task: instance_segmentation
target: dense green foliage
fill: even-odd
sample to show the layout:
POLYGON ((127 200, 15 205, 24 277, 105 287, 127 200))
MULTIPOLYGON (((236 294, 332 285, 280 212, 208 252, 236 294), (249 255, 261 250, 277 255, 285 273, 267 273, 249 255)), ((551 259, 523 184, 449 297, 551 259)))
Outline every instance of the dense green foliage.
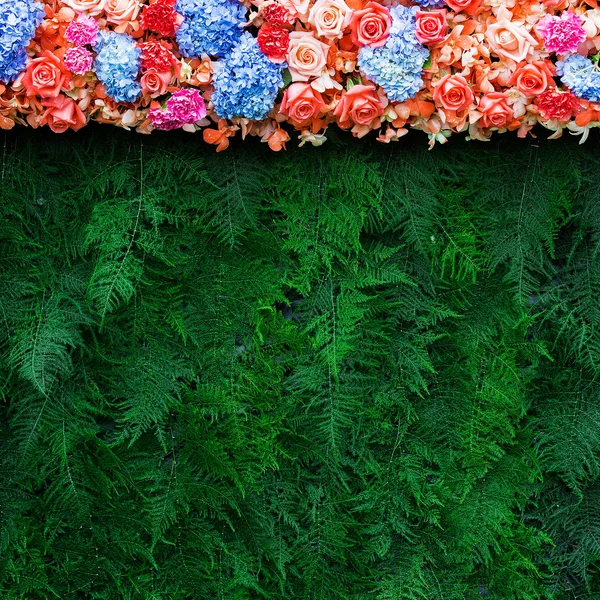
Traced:
POLYGON ((419 134, 389 147, 339 137, 320 149, 302 148, 275 155, 259 143, 247 142, 219 155, 192 136, 173 134, 149 138, 97 128, 82 135, 7 134, 0 148, 0 405, 2 424, 0 443, 0 598, 5 599, 116 599, 510 600, 600 598, 600 145, 597 138, 581 148, 571 139, 535 142, 504 138, 487 145, 456 141, 428 153, 419 134))

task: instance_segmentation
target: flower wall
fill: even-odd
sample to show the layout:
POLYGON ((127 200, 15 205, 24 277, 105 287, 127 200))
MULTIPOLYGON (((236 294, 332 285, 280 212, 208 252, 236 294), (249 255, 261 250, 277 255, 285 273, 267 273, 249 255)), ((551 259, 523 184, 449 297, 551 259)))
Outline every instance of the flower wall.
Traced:
POLYGON ((494 132, 515 131, 524 138, 538 122, 558 137, 566 129, 586 140, 589 130, 600 122, 600 11, 595 0, 506 0, 422 0, 415 2, 348 0, 157 0, 149 3, 136 0, 53 0, 43 4, 33 0, 0 0, 0 126, 8 130, 16 124, 51 128, 55 133, 80 129, 92 120, 148 133, 154 130, 202 131, 203 139, 223 151, 234 134, 258 136, 277 151, 292 137, 319 146, 332 123, 360 138, 373 131, 380 142, 398 141, 411 127, 426 132, 431 145, 444 142, 454 132, 464 132, 470 139, 487 140, 494 132))

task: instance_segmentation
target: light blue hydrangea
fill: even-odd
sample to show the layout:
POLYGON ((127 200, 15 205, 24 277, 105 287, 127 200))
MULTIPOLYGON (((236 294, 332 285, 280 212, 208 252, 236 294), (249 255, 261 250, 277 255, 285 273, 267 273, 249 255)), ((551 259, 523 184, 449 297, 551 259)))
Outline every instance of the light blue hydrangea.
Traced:
POLYGON ((562 61, 556 62, 556 71, 562 83, 570 89, 577 97, 593 102, 600 102, 600 73, 591 60, 579 54, 571 54, 562 61))
POLYGON ((260 120, 266 118, 274 105, 279 89, 283 85, 282 71, 286 64, 276 64, 272 62, 260 51, 256 39, 246 32, 227 57, 220 62, 214 76, 214 92, 211 99, 214 105, 215 113, 222 118, 243 117, 254 120, 260 120))
POLYGON ((382 87, 391 101, 402 102, 414 96, 423 86, 422 75, 423 67, 429 56, 429 51, 416 38, 416 20, 415 15, 418 7, 406 7, 399 5, 389 10, 392 17, 392 24, 389 35, 384 46, 379 48, 363 47, 359 53, 358 62, 361 71, 370 80, 382 87))
POLYGON ((241 2, 234 0, 177 0, 176 9, 185 19, 177 31, 176 38, 181 54, 186 57, 195 58, 205 54, 215 57, 222 57, 229 53, 235 44, 239 42, 242 35, 242 25, 246 23, 246 9, 241 2))
POLYGON ((98 78, 105 86, 107 95, 118 102, 133 102, 138 99, 141 94, 141 87, 137 80, 140 63, 141 50, 137 46, 133 38, 127 35, 113 32, 101 31, 99 35, 99 41, 96 47, 98 53, 94 62, 94 70, 98 78))
POLYGON ((7 83, 17 78, 20 73, 25 69, 27 59, 26 48, 30 41, 34 37, 36 28, 42 21, 44 17, 43 4, 32 0, 0 0, 0 81, 7 83))

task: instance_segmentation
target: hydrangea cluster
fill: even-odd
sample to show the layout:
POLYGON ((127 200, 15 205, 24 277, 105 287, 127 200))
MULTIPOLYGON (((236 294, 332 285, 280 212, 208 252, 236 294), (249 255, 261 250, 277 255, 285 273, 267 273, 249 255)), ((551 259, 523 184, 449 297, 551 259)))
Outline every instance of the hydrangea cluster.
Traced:
POLYGON ((176 7, 177 12, 183 16, 184 20, 177 31, 176 38, 181 53, 188 57, 199 57, 203 54, 215 57, 222 57, 228 54, 240 39, 242 34, 242 27, 246 22, 246 9, 241 2, 234 0, 178 0, 176 7))
POLYGON ((415 2, 424 8, 440 8, 444 6, 445 0, 415 0, 415 2))
POLYGON ((586 39, 586 33, 582 25, 582 21, 581 17, 570 11, 565 11, 560 17, 547 15, 540 20, 537 26, 537 30, 543 36, 545 49, 549 52, 554 52, 560 54, 565 54, 571 52, 576 52, 579 44, 586 39))
POLYGON ((97 47, 98 53, 94 62, 94 69, 99 80, 105 85, 107 95, 118 102, 134 102, 141 94, 141 87, 136 79, 139 70, 141 50, 137 47, 135 41, 130 36, 109 31, 102 31, 99 36, 99 42, 97 47))
POLYGON ((7 83, 17 78, 20 73, 24 70, 27 58, 26 48, 34 36, 37 26, 41 24, 44 17, 43 4, 32 0, 0 0, 0 81, 7 83))
POLYGON ((270 61, 261 51, 255 38, 248 33, 244 33, 238 43, 227 58, 221 62, 219 70, 214 75, 214 92, 212 98, 216 115, 223 118, 243 117, 254 120, 265 119, 273 107, 279 90, 283 86, 282 69, 286 64, 276 64, 270 61))
POLYGON ((429 51, 416 40, 416 7, 409 8, 399 5, 389 10, 392 17, 392 24, 389 37, 381 48, 363 47, 359 53, 358 62, 361 70, 366 77, 382 87, 391 101, 401 102, 415 95, 423 87, 422 73, 424 65, 429 55, 429 51))
POLYGON ((600 73, 590 59, 578 54, 571 54, 562 61, 557 62, 556 67, 557 74, 560 78, 562 83, 570 89, 577 97, 593 102, 600 102, 600 73))

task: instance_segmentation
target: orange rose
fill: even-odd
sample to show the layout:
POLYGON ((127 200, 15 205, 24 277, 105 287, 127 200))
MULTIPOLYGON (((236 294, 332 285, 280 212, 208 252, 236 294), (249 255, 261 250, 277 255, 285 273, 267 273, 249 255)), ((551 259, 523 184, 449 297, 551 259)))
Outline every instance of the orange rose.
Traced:
POLYGON ((290 85, 285 91, 280 107, 280 113, 287 116, 297 127, 301 127, 307 124, 313 118, 318 117, 325 105, 320 93, 316 91, 307 83, 302 83, 298 82, 290 85))
POLYGON ((125 25, 137 19, 140 9, 140 5, 138 0, 106 0, 104 8, 107 18, 107 22, 117 25, 125 25))
POLYGON ((340 125, 345 126, 351 121, 359 125, 368 125, 376 118, 382 115, 384 107, 373 85, 356 85, 343 94, 340 101, 336 107, 333 114, 338 118, 340 125))
POLYGON ((71 80, 71 74, 64 66, 59 58, 50 51, 46 50, 37 58, 31 60, 27 65, 25 73, 22 79, 22 83, 26 90, 28 96, 39 96, 43 98, 57 97, 62 89, 66 87, 71 80))
POLYGON ((464 11, 471 15, 475 14, 480 5, 483 0, 446 0, 446 4, 456 12, 464 11))
POLYGON ((167 92, 167 87, 172 77, 171 71, 159 72, 155 69, 148 69, 143 75, 140 80, 140 84, 144 93, 150 93, 152 98, 163 95, 167 92))
POLYGON ((64 95, 58 97, 42 101, 42 105, 47 108, 40 121, 40 125, 48 125, 54 133, 62 133, 69 129, 77 131, 86 125, 86 119, 84 114, 74 100, 64 95))
POLYGON ((375 48, 383 46, 389 34, 392 20, 388 9, 377 2, 369 1, 362 10, 354 11, 350 20, 351 38, 353 44, 359 47, 368 46, 375 48))
POLYGON ((477 110, 482 114, 481 122, 484 127, 491 127, 502 128, 507 126, 513 119, 513 111, 507 103, 508 94, 497 92, 491 92, 482 97, 477 110))
POLYGON ((446 110, 458 112, 468 109, 473 102, 474 96, 472 91, 466 79, 460 75, 446 75, 436 84, 433 95, 434 102, 440 105, 446 110))
POLYGON ((539 95, 545 91, 551 85, 553 85, 553 76, 554 66, 550 63, 546 61, 533 61, 532 63, 519 65, 509 81, 510 85, 516 86, 518 90, 526 96, 531 97, 539 95))

